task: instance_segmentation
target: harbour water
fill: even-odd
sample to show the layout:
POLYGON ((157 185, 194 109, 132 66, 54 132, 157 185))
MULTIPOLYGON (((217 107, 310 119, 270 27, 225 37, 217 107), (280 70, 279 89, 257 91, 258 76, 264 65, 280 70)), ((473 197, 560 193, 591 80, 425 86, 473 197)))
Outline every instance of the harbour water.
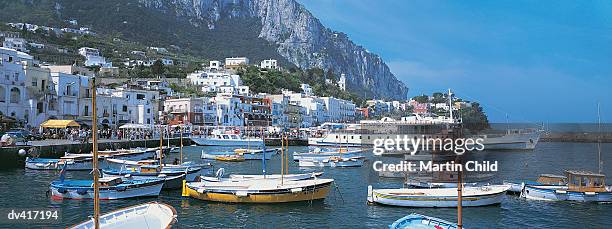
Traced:
MULTIPOLYGON (((456 209, 404 208, 366 204, 367 188, 369 184, 375 187, 401 187, 401 180, 379 179, 371 164, 373 160, 369 160, 364 167, 352 168, 327 168, 305 169, 297 167, 297 162, 290 161, 290 171, 294 173, 317 171, 325 171, 323 177, 334 178, 337 186, 324 201, 305 202, 269 205, 253 204, 230 204, 207 202, 194 199, 182 198, 180 190, 170 191, 162 191, 161 197, 105 201, 101 201, 101 211, 105 212, 134 204, 152 201, 159 201, 170 204, 175 207, 178 213, 176 228, 385 228, 395 220, 413 212, 432 216, 451 221, 456 221, 456 209)), ((464 208, 463 215, 465 228, 584 228, 586 224, 591 228, 604 228, 612 226, 612 204, 601 204, 554 202, 529 201, 513 196, 507 196, 501 205, 475 208, 464 208)), ((479 152, 478 157, 485 160, 499 160, 499 170, 494 181, 522 179, 534 179, 541 173, 563 174, 564 169, 597 170, 597 146, 592 143, 571 143, 543 142, 533 151, 479 152)), ((62 209, 62 224, 48 224, 28 225, 24 224, 0 225, 3 228, 30 228, 34 227, 61 228, 83 221, 92 213, 92 201, 67 200, 61 201, 51 200, 46 194, 50 182, 58 177, 58 171, 34 171, 21 168, 0 169, 0 207, 5 208, 30 208, 53 207, 62 209)), ((226 174, 235 173, 261 174, 261 160, 234 163, 213 162, 216 168, 224 167, 226 174)), ((612 176, 612 144, 602 144, 603 166, 605 174, 612 176)), ((214 151, 220 148, 190 146, 183 149, 187 160, 200 161, 200 151, 214 151)), ((280 156, 276 156, 267 163, 267 173, 280 173, 280 156)), ((90 178, 89 171, 83 172, 68 172, 67 178, 90 178)), ((289 147, 290 152, 305 152, 308 147, 289 147)), ((173 160, 179 154, 171 154, 167 161, 173 160)), ((609 176, 606 181, 608 185, 612 184, 612 180, 609 176)))

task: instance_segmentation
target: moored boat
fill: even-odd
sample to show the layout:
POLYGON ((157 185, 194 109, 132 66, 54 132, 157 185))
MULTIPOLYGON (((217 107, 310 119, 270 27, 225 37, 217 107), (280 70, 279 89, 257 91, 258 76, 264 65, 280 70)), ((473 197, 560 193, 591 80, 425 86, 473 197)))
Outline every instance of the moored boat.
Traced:
MULTIPOLYGON (((171 206, 167 204, 155 202, 149 202, 151 203, 140 204, 112 211, 99 216, 99 228, 128 229, 140 228, 155 229, 170 228, 176 221, 177 215, 176 210, 171 206)), ((88 229, 95 228, 93 219, 91 219, 70 227, 72 229, 88 229)))
MULTIPOLYGON (((124 180, 118 177, 114 177, 110 178, 99 178, 100 190, 100 199, 106 199, 106 200, 148 196, 158 196, 164 183, 163 179, 158 179, 154 178, 150 179, 134 180, 124 180)), ((51 182, 50 189, 53 199, 94 199, 94 189, 92 180, 60 180, 51 182)))
MULTIPOLYGON (((373 189, 372 186, 368 186, 368 202, 386 205, 409 207, 458 207, 458 199, 457 188, 443 188, 421 189, 409 189, 405 188, 393 189, 373 189)), ((464 187, 462 195, 462 207, 470 207, 492 205, 501 203, 509 186, 501 185, 489 185, 491 186, 464 187)))
POLYGON ((299 160, 299 166, 304 167, 359 167, 363 166, 366 157, 342 157, 332 156, 334 157, 322 158, 303 158, 299 160))
POLYGON ((389 229, 408 229, 412 228, 421 229, 456 229, 458 228, 457 224, 437 218, 413 213, 399 219, 389 226, 389 229))
POLYGON ((293 155, 293 160, 295 161, 299 161, 300 159, 311 158, 327 158, 335 156, 340 157, 357 157, 362 156, 363 150, 349 150, 345 148, 340 149, 336 150, 328 150, 320 148, 315 148, 314 150, 307 152, 294 152, 293 155))
POLYGON ((268 179, 264 180, 250 180, 234 181, 212 182, 207 181, 195 182, 186 182, 184 194, 197 199, 209 201, 221 202, 244 203, 275 203, 305 201, 324 199, 328 193, 334 180, 330 179, 289 180, 285 181, 278 179, 268 179))
POLYGON ((527 180, 511 181, 503 181, 503 185, 509 185, 510 187, 507 193, 521 193, 522 189, 523 189, 524 185, 534 185, 557 186, 562 186, 567 184, 567 179, 565 176, 550 174, 541 174, 536 181, 527 180))
POLYGON ((264 159, 268 160, 272 158, 272 156, 276 155, 279 149, 266 149, 265 151, 262 149, 245 149, 239 148, 241 149, 236 149, 232 151, 225 151, 209 152, 205 153, 203 150, 201 153, 201 159, 215 159, 219 156, 230 156, 235 155, 243 157, 246 160, 260 160, 264 159))
POLYGON ((211 135, 206 137, 196 136, 191 136, 190 139, 198 145, 205 146, 229 146, 260 147, 264 145, 264 140, 257 138, 244 138, 240 135, 236 133, 228 132, 223 132, 219 130, 213 130, 211 135))
POLYGON ((181 188, 182 180, 193 181, 201 175, 203 168, 200 166, 175 166, 171 167, 155 165, 141 165, 143 166, 131 167, 127 167, 124 169, 106 169, 102 170, 104 177, 126 177, 123 179, 143 179, 158 178, 164 180, 164 189, 176 189, 181 188))
POLYGON ((240 162, 245 161, 245 158, 243 156, 237 155, 223 155, 219 156, 217 156, 213 159, 220 161, 231 162, 240 162))
POLYGON ((73 155, 71 156, 64 156, 58 159, 44 158, 26 158, 25 162, 25 166, 27 169, 40 170, 60 170, 66 166, 65 169, 70 171, 79 170, 91 170, 93 167, 92 157, 84 156, 73 155))
POLYGON ((520 196, 532 200, 565 201, 590 202, 612 202, 612 187, 605 185, 605 175, 596 173, 581 171, 566 171, 567 184, 562 186, 556 185, 524 185, 520 196))

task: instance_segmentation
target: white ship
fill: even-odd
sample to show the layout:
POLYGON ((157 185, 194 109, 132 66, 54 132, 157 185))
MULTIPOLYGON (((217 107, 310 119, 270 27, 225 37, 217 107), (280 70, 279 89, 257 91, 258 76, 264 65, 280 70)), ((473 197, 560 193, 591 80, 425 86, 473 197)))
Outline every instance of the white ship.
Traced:
POLYGON ((516 130, 509 130, 504 134, 496 134, 498 135, 489 134, 477 136, 478 138, 482 138, 485 151, 486 150, 533 150, 536 146, 538 142, 543 131, 541 130, 520 129, 516 130))
MULTIPOLYGON (((367 147, 373 145, 374 139, 387 139, 391 138, 395 139, 399 135, 403 136, 405 135, 409 138, 444 138, 449 137, 453 134, 452 130, 459 127, 461 121, 441 116, 420 114, 412 114, 397 120, 387 117, 377 120, 363 120, 356 124, 347 124, 344 128, 326 132, 322 136, 316 137, 310 137, 308 140, 309 145, 316 146, 339 147, 367 147)), ((400 155, 404 152, 398 152, 400 155)))

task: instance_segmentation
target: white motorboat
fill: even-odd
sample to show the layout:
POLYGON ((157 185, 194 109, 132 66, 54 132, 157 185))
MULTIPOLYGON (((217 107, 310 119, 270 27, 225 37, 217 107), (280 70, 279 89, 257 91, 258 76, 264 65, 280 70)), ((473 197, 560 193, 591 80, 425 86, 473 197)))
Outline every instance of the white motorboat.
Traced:
MULTIPOLYGON (((373 189, 372 186, 368 186, 368 202, 389 205, 407 207, 457 207, 458 197, 457 188, 443 188, 421 189, 409 189, 405 188, 393 189, 373 189)), ((462 195, 462 207, 470 207, 492 205, 501 203, 509 187, 505 185, 489 185, 491 186, 464 187, 462 195)))
POLYGON ((211 135, 206 137, 196 136, 192 136, 190 139, 198 145, 205 146, 235 146, 250 147, 248 146, 255 147, 260 147, 264 145, 264 140, 257 138, 244 138, 240 135, 236 133, 224 132, 219 131, 221 130, 214 130, 211 135))
MULTIPOLYGON (((128 207, 109 212, 100 216, 99 219, 100 225, 99 223, 100 228, 125 229, 145 228, 150 229, 160 229, 169 228, 176 222, 177 214, 175 209, 171 206, 167 204, 155 202, 151 202, 149 203, 141 204, 128 207)), ((72 229, 90 229, 95 227, 93 219, 91 219, 70 227, 72 229)))

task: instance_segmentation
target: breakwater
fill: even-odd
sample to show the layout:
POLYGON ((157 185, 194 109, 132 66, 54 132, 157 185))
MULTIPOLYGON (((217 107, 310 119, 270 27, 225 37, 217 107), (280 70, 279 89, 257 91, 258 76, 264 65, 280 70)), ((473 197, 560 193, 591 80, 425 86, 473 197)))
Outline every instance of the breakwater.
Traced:
POLYGON ((607 133, 587 132, 554 132, 552 133, 547 133, 542 135, 540 141, 547 142, 573 142, 592 143, 597 143, 600 139, 602 143, 612 143, 612 133, 608 132, 607 133))

